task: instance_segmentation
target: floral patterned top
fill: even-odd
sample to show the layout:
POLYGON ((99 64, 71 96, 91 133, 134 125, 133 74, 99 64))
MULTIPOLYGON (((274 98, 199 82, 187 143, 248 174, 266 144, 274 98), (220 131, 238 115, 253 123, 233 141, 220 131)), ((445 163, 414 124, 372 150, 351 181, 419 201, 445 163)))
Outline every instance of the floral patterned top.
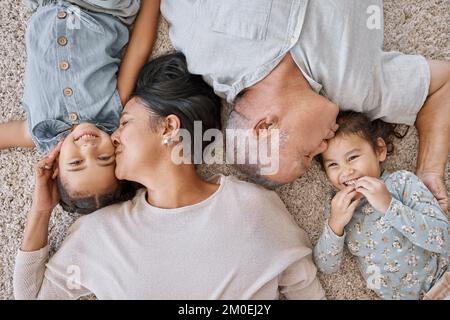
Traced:
POLYGON ((450 227, 447 217, 432 194, 416 175, 407 171, 398 171, 391 174, 386 172, 381 177, 392 196, 392 200, 386 214, 382 213, 373 208, 364 197, 355 211, 351 221, 345 228, 345 234, 340 237, 335 234, 328 225, 329 207, 325 210, 326 221, 323 232, 314 250, 314 258, 319 270, 325 273, 331 273, 339 270, 343 255, 344 242, 351 254, 357 257, 361 273, 366 281, 368 288, 374 290, 382 299, 419 299, 427 292, 448 269, 450 250, 450 227))

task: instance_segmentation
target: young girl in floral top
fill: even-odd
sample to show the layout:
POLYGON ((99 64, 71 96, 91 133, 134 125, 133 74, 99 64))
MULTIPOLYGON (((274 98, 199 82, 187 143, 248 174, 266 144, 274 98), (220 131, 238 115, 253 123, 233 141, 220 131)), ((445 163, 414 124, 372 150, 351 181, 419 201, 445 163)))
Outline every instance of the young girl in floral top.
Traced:
POLYGON ((379 120, 371 122, 361 113, 346 112, 339 115, 337 122, 340 126, 334 138, 330 140, 327 151, 322 154, 320 160, 331 183, 338 191, 331 202, 331 209, 325 210, 326 220, 323 232, 314 250, 314 259, 320 271, 330 274, 339 270, 343 255, 344 242, 352 255, 357 257, 361 272, 367 283, 368 288, 373 289, 382 299, 419 299, 442 279, 449 279, 444 275, 448 270, 449 255, 450 249, 449 222, 436 200, 419 178, 412 173, 404 170, 391 173, 381 170, 381 163, 385 160, 391 145, 393 127, 379 120))

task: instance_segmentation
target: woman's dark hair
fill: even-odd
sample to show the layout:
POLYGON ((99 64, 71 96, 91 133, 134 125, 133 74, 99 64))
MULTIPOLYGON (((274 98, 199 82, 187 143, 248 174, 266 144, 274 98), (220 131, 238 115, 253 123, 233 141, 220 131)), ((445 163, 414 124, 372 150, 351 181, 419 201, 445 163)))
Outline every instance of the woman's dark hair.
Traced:
POLYGON ((59 203, 64 210, 71 213, 88 214, 94 211, 107 206, 132 199, 135 195, 137 190, 142 186, 137 183, 124 180, 119 181, 116 189, 110 192, 88 196, 75 197, 70 195, 69 189, 65 183, 57 176, 57 186, 60 197, 59 203))
MULTIPOLYGON (((200 75, 191 74, 188 70, 185 56, 179 52, 162 56, 147 63, 140 71, 135 89, 132 96, 138 98, 140 102, 146 106, 152 114, 159 119, 164 118, 170 115, 174 115, 178 117, 181 124, 181 128, 186 129, 194 138, 194 121, 201 121, 202 125, 202 135, 207 130, 213 128, 221 129, 221 123, 220 119, 221 111, 221 102, 220 97, 216 96, 212 88, 204 81, 200 75)), ((193 139, 191 139, 191 150, 193 150, 193 139)), ((204 149, 209 142, 205 142, 203 146, 204 149)))
MULTIPOLYGON (((338 114, 336 122, 339 126, 335 136, 343 135, 356 134, 370 143, 375 152, 378 148, 377 139, 381 138, 385 141, 387 148, 387 154, 389 155, 393 153, 394 149, 393 139, 395 138, 402 139, 407 134, 409 127, 407 129, 404 133, 399 133, 397 130, 398 125, 385 122, 379 119, 371 121, 368 117, 361 113, 350 111, 342 111, 338 114)), ((316 159, 322 164, 322 158, 319 154, 316 159)))

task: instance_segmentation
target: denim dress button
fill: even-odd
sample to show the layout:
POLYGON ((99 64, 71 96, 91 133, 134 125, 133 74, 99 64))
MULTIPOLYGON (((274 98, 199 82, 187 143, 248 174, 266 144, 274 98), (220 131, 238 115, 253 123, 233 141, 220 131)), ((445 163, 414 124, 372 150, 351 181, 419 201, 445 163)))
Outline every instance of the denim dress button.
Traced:
POLYGON ((60 61, 59 66, 60 69, 63 70, 68 70, 70 65, 69 64, 67 61, 60 61))
POLYGON ((64 96, 68 97, 72 96, 73 92, 74 91, 70 88, 65 88, 63 91, 64 96))
POLYGON ((78 117, 76 113, 70 113, 69 115, 69 119, 72 123, 73 122, 77 121, 78 117))
POLYGON ((68 41, 68 40, 65 36, 61 36, 59 37, 58 37, 57 41, 60 46, 64 46, 67 45, 68 41))
POLYGON ((67 15, 67 14, 66 12, 61 10, 61 11, 58 12, 57 17, 60 19, 65 19, 67 15))

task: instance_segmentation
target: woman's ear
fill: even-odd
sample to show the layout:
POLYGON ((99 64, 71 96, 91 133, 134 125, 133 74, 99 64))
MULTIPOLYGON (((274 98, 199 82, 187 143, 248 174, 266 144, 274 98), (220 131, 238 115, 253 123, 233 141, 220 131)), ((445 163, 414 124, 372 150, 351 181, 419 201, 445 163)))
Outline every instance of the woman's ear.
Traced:
POLYGON ((175 115, 170 115, 165 118, 163 132, 164 137, 168 138, 173 139, 177 136, 178 132, 181 127, 181 123, 179 118, 175 115))
POLYGON ((387 146, 383 138, 377 138, 377 142, 376 140, 377 146, 377 152, 378 160, 381 162, 385 161, 387 156, 387 146))

